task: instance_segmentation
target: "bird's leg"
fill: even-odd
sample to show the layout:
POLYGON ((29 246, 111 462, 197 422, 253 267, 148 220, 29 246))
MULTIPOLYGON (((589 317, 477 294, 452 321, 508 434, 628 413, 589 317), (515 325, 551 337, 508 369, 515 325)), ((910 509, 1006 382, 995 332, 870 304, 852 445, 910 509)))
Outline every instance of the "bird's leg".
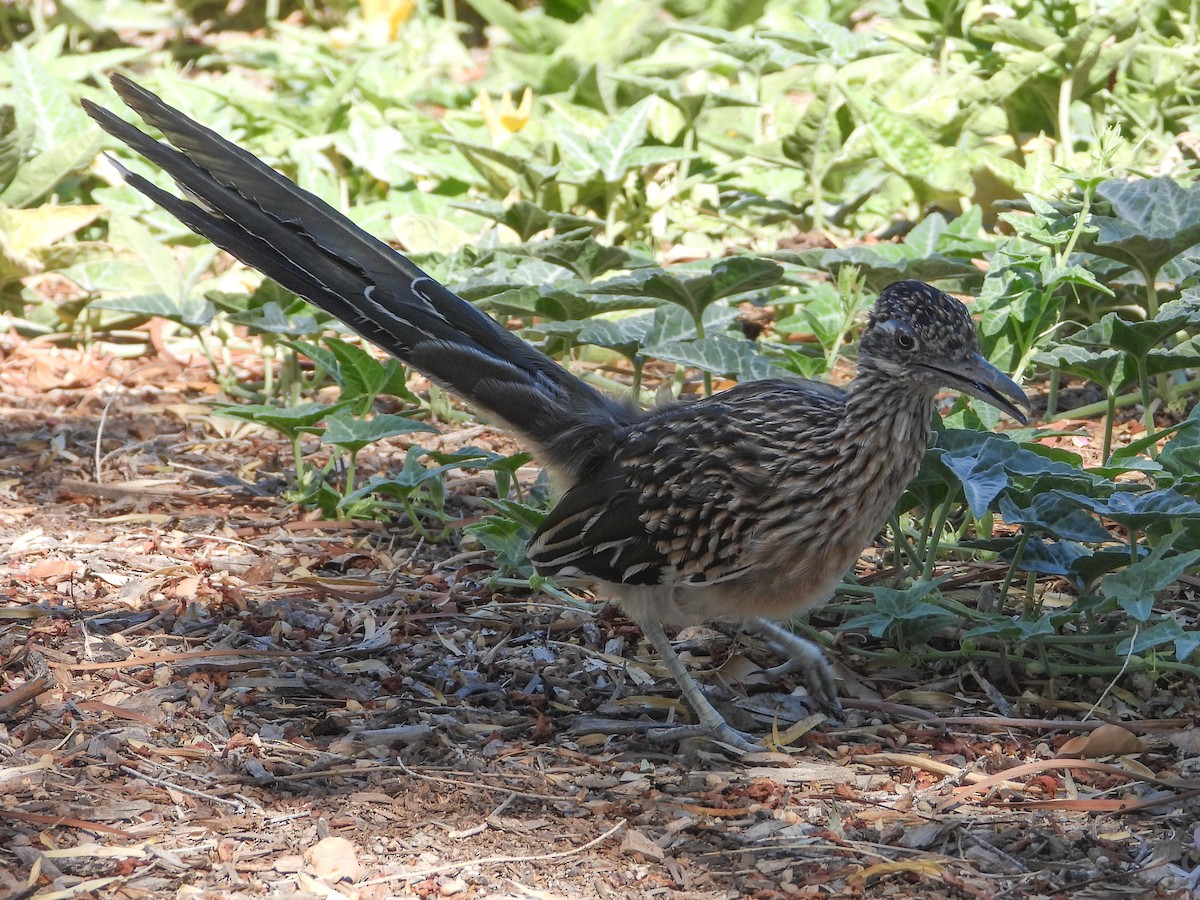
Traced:
POLYGON ((802 676, 810 695, 822 711, 834 718, 842 719, 843 709, 838 699, 836 683, 832 670, 821 649, 815 644, 768 619, 756 617, 746 620, 746 624, 776 650, 786 660, 782 665, 769 670, 767 674, 780 674, 797 670, 802 676))
POLYGON ((705 696, 672 646, 662 626, 656 620, 637 621, 644 634, 656 649, 664 664, 680 688, 683 697, 699 719, 699 723, 653 730, 648 735, 655 741, 672 741, 690 737, 703 737, 731 745, 743 751, 759 751, 765 749, 748 735, 730 726, 705 696))

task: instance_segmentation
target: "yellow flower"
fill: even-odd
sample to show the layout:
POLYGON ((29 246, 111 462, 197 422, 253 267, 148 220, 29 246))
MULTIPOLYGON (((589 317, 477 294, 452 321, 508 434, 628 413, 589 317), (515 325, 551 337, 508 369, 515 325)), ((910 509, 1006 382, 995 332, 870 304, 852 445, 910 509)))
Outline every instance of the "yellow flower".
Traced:
POLYGON ((498 146, 506 140, 510 134, 515 134, 527 125, 531 117, 533 97, 531 89, 527 87, 522 96, 519 106, 515 106, 511 92, 505 91, 500 100, 499 113, 495 108, 489 95, 481 89, 478 100, 485 125, 494 146, 498 146))
POLYGON ((394 41, 403 25, 408 21, 414 9, 414 0, 360 0, 363 16, 369 30, 388 41, 394 41))

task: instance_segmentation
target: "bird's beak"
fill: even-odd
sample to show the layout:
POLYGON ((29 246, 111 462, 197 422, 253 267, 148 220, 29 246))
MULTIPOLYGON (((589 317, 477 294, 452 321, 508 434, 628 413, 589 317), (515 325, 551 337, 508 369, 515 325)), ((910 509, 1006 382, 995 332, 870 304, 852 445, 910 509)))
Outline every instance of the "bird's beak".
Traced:
POLYGON ((982 400, 1008 414, 1023 425, 1028 421, 1026 413, 1032 411, 1029 399, 1018 385, 979 354, 975 353, 972 357, 945 367, 935 367, 942 377, 944 385, 982 400))

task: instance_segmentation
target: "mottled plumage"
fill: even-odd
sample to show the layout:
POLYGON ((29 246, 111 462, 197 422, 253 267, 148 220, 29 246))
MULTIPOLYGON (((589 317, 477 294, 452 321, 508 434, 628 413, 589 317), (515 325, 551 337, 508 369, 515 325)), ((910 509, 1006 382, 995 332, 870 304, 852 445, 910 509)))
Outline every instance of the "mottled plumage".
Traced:
POLYGON ((625 607, 655 646, 701 720, 697 726, 667 730, 666 737, 698 732, 745 748, 756 745, 724 723, 682 665, 660 626, 722 618, 744 620, 800 666, 818 703, 834 713, 839 709, 832 673, 817 647, 772 624, 824 600, 879 529, 921 461, 939 386, 955 387, 1021 417, 1013 402, 1029 405, 1018 387, 978 356, 973 325, 963 304, 925 284, 901 281, 882 291, 860 345, 859 374, 845 389, 803 380, 776 379, 740 385, 709 399, 643 411, 598 392, 423 273, 419 267, 259 161, 121 76, 113 77, 122 98, 179 149, 172 149, 92 104, 84 104, 100 126, 170 173, 192 202, 183 201, 127 171, 127 181, 211 241, 344 321, 359 333, 456 392, 529 442, 555 471, 565 492, 530 544, 530 557, 543 575, 588 578, 625 607))

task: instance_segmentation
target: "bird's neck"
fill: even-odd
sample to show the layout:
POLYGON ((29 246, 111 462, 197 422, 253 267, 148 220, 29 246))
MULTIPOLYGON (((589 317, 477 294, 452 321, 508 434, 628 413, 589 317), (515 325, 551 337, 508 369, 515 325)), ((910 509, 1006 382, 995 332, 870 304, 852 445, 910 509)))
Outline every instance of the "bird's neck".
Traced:
POLYGON ((863 366, 854 380, 849 383, 843 434, 847 440, 865 446, 876 446, 881 452, 877 458, 890 464, 890 476, 901 480, 900 489, 915 475, 928 443, 932 418, 935 408, 936 387, 899 378, 869 366, 863 366))

